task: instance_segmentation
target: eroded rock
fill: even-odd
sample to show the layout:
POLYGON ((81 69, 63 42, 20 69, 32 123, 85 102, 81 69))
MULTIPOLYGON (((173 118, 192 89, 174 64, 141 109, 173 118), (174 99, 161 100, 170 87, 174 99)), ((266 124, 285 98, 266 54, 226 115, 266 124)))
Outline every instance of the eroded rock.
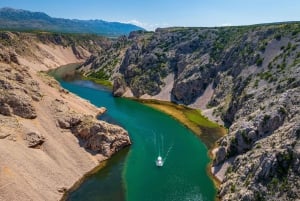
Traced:
POLYGON ((100 153, 107 157, 110 156, 124 147, 131 144, 128 134, 124 129, 116 125, 109 124, 103 121, 98 121, 93 119, 93 117, 88 116, 84 116, 81 123, 73 128, 72 127, 72 132, 77 136, 85 141, 84 146, 89 149, 100 153))
POLYGON ((7 116, 11 116, 12 114, 12 110, 8 104, 6 103, 2 103, 4 102, 0 103, 0 114, 7 116))
MULTIPOLYGON (((75 136, 79 138, 85 148, 101 154, 106 157, 109 157, 124 147, 131 144, 128 134, 124 129, 116 125, 114 125, 98 120, 92 116, 81 115, 71 111, 67 104, 61 100, 57 99, 52 102, 51 106, 55 112, 57 119, 58 126, 63 129, 70 129, 75 136)), ((107 110, 104 108, 99 108, 99 112, 102 113, 107 110)))
POLYGON ((39 84, 34 80, 32 78, 25 67, 12 65, 14 66, 8 69, 0 67, 0 108, 1 106, 0 114, 10 116, 14 114, 23 118, 32 119, 36 118, 37 114, 35 109, 32 103, 32 100, 39 101, 41 97, 39 90, 39 84))
POLYGON ((25 135, 24 139, 27 143, 27 146, 30 148, 35 148, 41 145, 45 142, 45 137, 37 132, 30 132, 25 135))
POLYGON ((113 95, 117 97, 119 97, 123 95, 125 93, 126 89, 126 84, 123 77, 121 76, 116 76, 114 80, 113 87, 113 95))
POLYGON ((5 101, 12 109, 14 114, 24 118, 31 119, 33 119, 37 117, 37 114, 35 109, 31 103, 31 99, 24 95, 18 94, 9 94, 9 95, 5 97, 5 101))

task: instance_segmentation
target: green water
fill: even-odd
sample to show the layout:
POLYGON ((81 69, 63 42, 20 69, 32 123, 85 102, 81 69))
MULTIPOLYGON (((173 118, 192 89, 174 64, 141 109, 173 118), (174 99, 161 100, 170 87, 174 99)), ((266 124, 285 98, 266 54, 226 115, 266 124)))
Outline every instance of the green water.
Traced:
POLYGON ((120 98, 113 98, 110 92, 96 85, 89 81, 79 81, 67 82, 61 81, 62 86, 72 92, 88 100, 95 105, 107 107, 108 111, 102 118, 108 121, 123 126, 129 133, 133 144, 129 148, 122 151, 113 157, 105 168, 101 170, 89 178, 76 190, 69 195, 68 200, 73 201, 120 201, 124 200, 131 201, 189 201, 214 200, 216 193, 213 183, 207 174, 206 169, 209 159, 207 155, 207 150, 203 143, 190 131, 172 118, 158 111, 131 100, 120 98), (166 159, 163 167, 159 168, 155 166, 155 159, 157 158, 159 150, 166 159), (165 156, 169 149, 168 157, 165 156))

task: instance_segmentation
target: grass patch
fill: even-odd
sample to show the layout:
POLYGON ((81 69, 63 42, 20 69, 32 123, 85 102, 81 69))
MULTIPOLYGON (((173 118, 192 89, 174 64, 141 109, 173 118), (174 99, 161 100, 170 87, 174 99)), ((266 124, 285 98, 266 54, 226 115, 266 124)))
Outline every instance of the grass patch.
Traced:
POLYGON ((151 100, 139 99, 131 98, 134 100, 140 102, 153 108, 161 111, 169 115, 180 122, 189 129, 193 132, 200 137, 201 141, 206 145, 209 150, 214 147, 216 141, 227 133, 226 129, 216 123, 209 120, 204 116, 203 116, 199 110, 194 109, 187 107, 183 105, 179 105, 166 101, 151 100))
POLYGON ((82 79, 84 80, 88 80, 96 83, 97 84, 104 86, 110 89, 112 89, 113 85, 111 81, 102 79, 100 79, 92 77, 84 77, 82 79))
POLYGON ((203 116, 199 110, 195 110, 191 109, 189 110, 185 110, 184 114, 185 114, 188 119, 193 122, 199 126, 201 126, 211 128, 216 128, 220 126, 216 123, 209 120, 208 119, 207 117, 203 116))

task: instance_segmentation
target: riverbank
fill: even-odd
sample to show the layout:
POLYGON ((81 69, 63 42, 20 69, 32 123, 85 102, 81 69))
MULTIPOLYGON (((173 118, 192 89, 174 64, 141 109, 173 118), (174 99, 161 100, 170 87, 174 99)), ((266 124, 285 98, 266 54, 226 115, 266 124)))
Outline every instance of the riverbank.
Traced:
POLYGON ((103 168, 107 165, 108 159, 106 159, 102 161, 98 165, 89 171, 88 171, 74 183, 71 187, 63 189, 61 189, 63 193, 63 195, 60 201, 66 201, 70 193, 71 193, 77 189, 86 179, 97 172, 103 168))
POLYGON ((111 158, 108 158, 104 160, 97 166, 91 170, 85 173, 78 181, 73 184, 73 186, 66 190, 63 196, 60 200, 61 201, 66 201, 72 194, 73 193, 87 180, 92 176, 96 174, 101 170, 101 171, 105 171, 105 168, 111 168, 108 166, 111 166, 115 161, 120 159, 125 152, 126 154, 129 150, 129 147, 126 147, 112 156, 111 158))
POLYGON ((206 117, 202 115, 200 110, 190 108, 183 105, 179 105, 166 101, 157 100, 149 99, 143 99, 129 98, 161 111, 169 115, 180 122, 185 126, 195 133, 202 141, 207 147, 210 151, 215 146, 215 142, 220 138, 225 135, 226 135, 227 131, 224 127, 219 125, 216 123, 211 121, 206 117))

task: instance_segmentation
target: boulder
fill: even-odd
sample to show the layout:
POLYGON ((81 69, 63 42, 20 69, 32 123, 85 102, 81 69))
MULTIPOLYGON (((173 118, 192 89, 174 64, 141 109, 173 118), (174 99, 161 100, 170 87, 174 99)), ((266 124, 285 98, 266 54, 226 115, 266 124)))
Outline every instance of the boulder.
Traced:
POLYGON ((100 116, 106 112, 108 110, 104 107, 100 107, 99 109, 98 107, 98 112, 96 116, 100 116))
POLYGON ((44 136, 36 132, 30 132, 25 135, 24 139, 27 143, 27 146, 30 148, 35 148, 41 145, 45 142, 45 140, 44 136))
POLYGON ((0 103, 0 114, 7 116, 11 116, 12 114, 12 110, 8 104, 6 103, 0 103))
POLYGON ((81 116, 73 114, 75 115, 70 116, 72 115, 61 116, 63 117, 58 118, 57 122, 58 122, 59 127, 63 129, 69 129, 77 125, 81 122, 81 121, 80 117, 81 116))
POLYGON ((33 119, 37 117, 37 114, 35 109, 31 103, 30 102, 31 99, 29 98, 24 94, 9 94, 6 98, 5 102, 12 108, 14 114, 21 117, 28 119, 33 119))
POLYGON ((226 148, 222 146, 221 147, 220 146, 216 152, 215 157, 215 159, 213 163, 215 165, 217 165, 224 161, 226 158, 226 153, 227 155, 226 148))
POLYGON ((103 121, 99 121, 94 119, 90 116, 86 116, 82 118, 81 123, 71 129, 74 134, 78 137, 84 141, 84 145, 86 148, 99 153, 107 157, 109 157, 124 147, 131 144, 127 131, 120 127, 119 126, 110 124, 103 121))

